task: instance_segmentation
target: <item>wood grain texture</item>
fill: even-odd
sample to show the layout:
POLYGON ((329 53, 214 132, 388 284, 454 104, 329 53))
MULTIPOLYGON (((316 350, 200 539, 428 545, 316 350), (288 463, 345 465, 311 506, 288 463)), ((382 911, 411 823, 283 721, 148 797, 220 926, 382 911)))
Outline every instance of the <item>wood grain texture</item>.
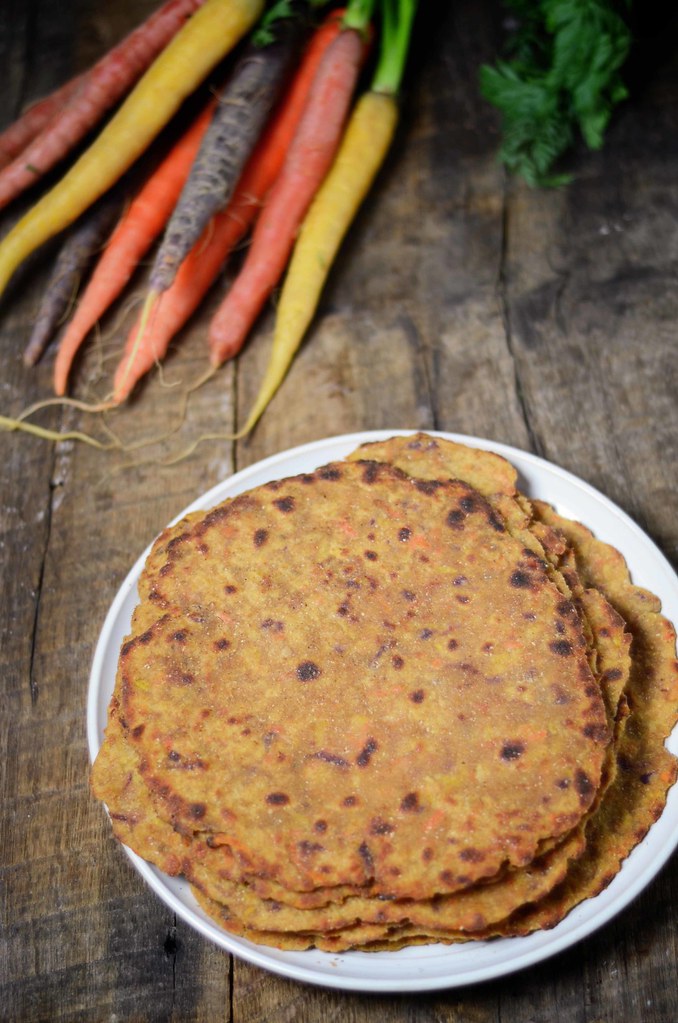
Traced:
MULTIPOLYGON (((187 388, 206 368, 205 330, 220 293, 217 287, 174 345, 162 374, 153 373, 125 408, 101 421, 71 408, 48 407, 34 418, 55 430, 78 428, 120 442, 110 453, 70 442, 55 446, 18 433, 0 435, 0 743, 0 1021, 172 1021, 401 1023, 674 1023, 678 1016, 678 877, 674 858, 625 913, 579 945, 540 965, 493 983, 417 996, 366 996, 297 984, 230 957, 185 926, 146 888, 111 835, 103 809, 89 796, 85 706, 92 654, 108 607, 129 568, 158 531, 189 502, 235 470, 294 445, 339 433, 390 427, 435 428, 487 437, 541 454, 593 483, 630 513, 678 564, 678 383, 676 355, 678 236, 678 68, 669 24, 657 25, 649 9, 640 22, 640 44, 633 66, 634 97, 616 116, 603 152, 571 154, 572 185, 557 191, 532 191, 506 177, 496 161, 498 120, 477 93, 477 67, 497 51, 503 12, 494 0, 450 5, 422 5, 422 20, 404 91, 401 124, 391 153, 343 248, 311 329, 281 389, 250 439, 229 439, 253 400, 266 363, 274 313, 269 303, 241 356, 186 399, 187 388)), ((104 5, 88 0, 58 6, 43 0, 0 0, 0 37, 5 121, 30 100, 93 61, 153 8, 151 0, 104 5)), ((19 274, 0 311, 1 412, 14 414, 50 393, 52 352, 31 372, 20 361, 54 250, 48 247, 19 274)), ((108 392, 112 369, 146 282, 143 268, 77 362, 74 393, 96 401, 108 392)), ((225 287, 237 267, 238 256, 219 287, 225 287)), ((0 223, 4 232, 22 204, 0 223)))

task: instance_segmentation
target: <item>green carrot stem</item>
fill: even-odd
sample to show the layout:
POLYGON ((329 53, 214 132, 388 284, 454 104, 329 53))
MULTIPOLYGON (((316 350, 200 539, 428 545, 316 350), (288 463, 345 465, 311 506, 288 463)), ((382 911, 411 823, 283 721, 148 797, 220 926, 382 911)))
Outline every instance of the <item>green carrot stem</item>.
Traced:
POLYGON ((363 33, 367 29, 371 21, 375 3, 375 0, 350 0, 347 6, 342 22, 343 26, 348 29, 353 29, 363 33))
POLYGON ((382 0, 382 39, 379 57, 372 84, 372 91, 395 95, 399 90, 405 66, 414 18, 417 6, 417 0, 382 0))
POLYGON ((251 37, 252 45, 256 47, 264 47, 274 42, 279 23, 301 15, 302 10, 301 5, 293 0, 277 0, 261 18, 251 37))

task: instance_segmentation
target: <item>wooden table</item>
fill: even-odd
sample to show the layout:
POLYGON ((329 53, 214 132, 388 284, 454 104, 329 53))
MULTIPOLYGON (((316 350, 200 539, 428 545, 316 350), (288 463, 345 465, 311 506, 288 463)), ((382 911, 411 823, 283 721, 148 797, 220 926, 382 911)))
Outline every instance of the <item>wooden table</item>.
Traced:
MULTIPOLYGON (((427 6, 405 93, 402 122, 390 159, 342 251, 311 332, 287 380, 254 434, 242 442, 226 440, 250 406, 266 360, 273 314, 267 309, 242 356, 192 394, 183 416, 181 395, 205 367, 205 327, 219 296, 210 296, 165 365, 107 425, 125 442, 167 435, 138 449, 102 451, 72 440, 55 444, 21 433, 3 434, 0 473, 2 820, 2 920, 0 962, 1 1020, 234 1020, 473 1021, 477 1023, 674 1023, 678 1016, 678 875, 675 858, 629 908, 600 931, 556 957, 499 981, 418 996, 369 996, 301 985, 229 957, 186 926, 143 884, 112 837, 107 819, 89 792, 85 712, 91 656, 107 610, 128 569, 154 535, 191 500, 236 470, 299 443, 358 430, 396 427, 438 429, 493 439, 539 454, 596 486, 635 519, 675 564, 678 557, 678 379, 675 338, 678 319, 678 66, 674 25, 642 24, 632 99, 616 115, 603 152, 572 155, 573 183, 559 190, 535 191, 507 178, 497 163, 498 120, 479 96, 476 70, 495 53, 501 34, 501 8, 488 0, 427 6)), ((152 0, 3 3, 0 12, 3 119, 98 57, 154 6, 152 0)), ((50 395, 52 352, 31 372, 20 359, 55 250, 49 245, 17 278, 1 309, 2 413, 12 415, 50 395)), ((89 400, 105 394, 116 355, 132 319, 127 298, 120 302, 76 366, 74 393, 89 400)), ((99 416, 52 405, 32 419, 56 431, 79 429, 105 438, 99 416)), ((127 295, 142 295, 143 273, 127 295)))

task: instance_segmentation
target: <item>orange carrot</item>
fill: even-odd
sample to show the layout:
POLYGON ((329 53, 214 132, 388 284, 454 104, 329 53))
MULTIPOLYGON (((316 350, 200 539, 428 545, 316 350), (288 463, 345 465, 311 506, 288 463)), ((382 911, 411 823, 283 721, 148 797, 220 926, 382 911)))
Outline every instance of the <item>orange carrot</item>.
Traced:
POLYGON ((100 60, 87 75, 82 85, 58 117, 50 120, 46 126, 13 161, 0 172, 0 209, 34 183, 70 151, 119 99, 125 95, 191 15, 205 0, 168 0, 165 4, 100 60))
POLYGON ((25 148, 61 111, 66 103, 70 102, 83 85, 86 74, 79 74, 48 95, 32 104, 11 124, 0 135, 0 167, 9 163, 22 152, 25 148))
POLYGON ((260 210, 262 202, 278 175, 300 120, 316 74, 325 51, 340 31, 344 9, 333 11, 317 29, 309 42, 292 82, 242 174, 232 201, 225 210, 217 214, 182 264, 174 282, 160 297, 141 335, 141 315, 129 333, 124 354, 115 374, 113 389, 113 401, 124 401, 141 377, 164 356, 172 339, 198 307, 233 249, 244 236, 260 210))
POLYGON ((359 73, 368 51, 365 33, 345 26, 325 52, 302 117, 282 169, 256 225, 246 261, 233 286, 211 322, 209 337, 211 363, 216 367, 239 351, 254 321, 282 275, 300 224, 331 163, 341 138, 342 131, 359 73))
POLYGON ((124 288, 143 257, 166 223, 173 209, 210 121, 215 101, 212 101, 174 146, 147 181, 120 220, 112 235, 108 245, 97 264, 75 313, 61 339, 54 369, 54 388, 57 395, 64 395, 73 358, 87 335, 124 288))

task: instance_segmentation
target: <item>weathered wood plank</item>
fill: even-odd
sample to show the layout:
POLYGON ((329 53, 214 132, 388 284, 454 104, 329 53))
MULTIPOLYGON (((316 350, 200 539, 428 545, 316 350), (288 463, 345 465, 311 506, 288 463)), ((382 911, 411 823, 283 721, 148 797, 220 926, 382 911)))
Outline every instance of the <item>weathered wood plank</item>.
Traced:
MULTIPOLYGON (((655 69, 654 84, 640 99, 620 111, 601 154, 580 154, 573 164, 575 179, 565 190, 532 192, 513 182, 507 197, 507 235, 503 285, 510 344, 515 361, 526 421, 535 450, 594 484, 633 516, 676 563, 678 414, 675 339, 676 305, 672 286, 678 237, 675 227, 675 147, 671 142, 675 100, 675 59, 655 69)), ((672 994, 668 993, 666 948, 675 945, 665 907, 676 903, 675 867, 668 869, 620 918, 575 950, 537 971, 546 982, 537 989, 526 975, 518 978, 518 990, 538 998, 536 1019, 548 1019, 558 1004, 562 1018, 616 1022, 626 1019, 664 1021, 676 1014, 672 994), (585 995, 577 1010, 577 992, 585 995)))
POLYGON ((539 452, 593 482, 649 530, 671 557, 678 553, 675 512, 678 447, 676 412, 678 373, 675 356, 675 325, 678 312, 674 286, 678 240, 676 221, 675 147, 672 143, 672 115, 677 97, 675 59, 657 71, 653 86, 646 89, 641 102, 622 108, 601 154, 582 156, 576 168, 576 179, 566 190, 531 194, 520 186, 513 187, 506 212, 509 226, 505 278, 509 321, 528 418, 539 452))
MULTIPOLYGON (((175 1008, 180 994, 191 1005, 201 982, 201 963, 208 965, 206 977, 212 984, 209 1004, 229 1004, 229 959, 196 939, 135 877, 113 838, 100 806, 90 796, 86 782, 88 771, 84 721, 88 676, 95 642, 108 606, 129 567, 162 526, 215 478, 209 478, 210 457, 173 472, 149 464, 105 479, 100 453, 81 446, 63 445, 58 459, 59 481, 52 489, 49 542, 43 559, 31 675, 23 672, 10 736, 8 785, 13 796, 6 823, 7 881, 12 897, 11 968, 18 981, 9 991, 23 1001, 27 990, 44 988, 46 1000, 34 1018, 58 1018, 52 1000, 63 985, 76 984, 96 961, 98 1005, 129 1019, 131 1006, 145 1004, 154 1007, 144 1019, 168 1019, 208 1018, 175 1008), (50 864, 56 887, 44 885, 45 865, 50 864), (180 952, 164 953, 167 936, 180 952)), ((220 455, 217 472, 230 472, 220 455)), ((193 408, 193 425, 199 425, 198 408, 193 408)))

